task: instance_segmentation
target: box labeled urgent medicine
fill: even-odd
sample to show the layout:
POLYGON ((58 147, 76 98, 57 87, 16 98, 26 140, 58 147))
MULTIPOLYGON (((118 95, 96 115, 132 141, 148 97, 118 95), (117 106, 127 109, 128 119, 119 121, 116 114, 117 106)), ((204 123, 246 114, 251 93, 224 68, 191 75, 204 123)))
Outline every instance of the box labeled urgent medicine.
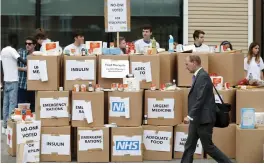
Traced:
POLYGON ((143 160, 143 142, 142 138, 143 134, 143 130, 142 127, 114 127, 116 128, 112 128, 111 141, 111 162, 142 162, 143 160))

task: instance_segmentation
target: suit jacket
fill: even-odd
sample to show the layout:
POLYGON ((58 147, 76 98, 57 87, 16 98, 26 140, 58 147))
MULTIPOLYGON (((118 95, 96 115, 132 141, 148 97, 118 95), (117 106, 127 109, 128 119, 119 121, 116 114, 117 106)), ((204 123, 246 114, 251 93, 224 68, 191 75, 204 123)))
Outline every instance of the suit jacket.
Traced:
POLYGON ((188 116, 194 119, 190 121, 190 123, 203 124, 210 123, 214 123, 216 119, 216 108, 215 99, 213 91, 213 85, 211 81, 211 79, 207 72, 202 69, 200 69, 196 76, 191 89, 188 96, 188 116))

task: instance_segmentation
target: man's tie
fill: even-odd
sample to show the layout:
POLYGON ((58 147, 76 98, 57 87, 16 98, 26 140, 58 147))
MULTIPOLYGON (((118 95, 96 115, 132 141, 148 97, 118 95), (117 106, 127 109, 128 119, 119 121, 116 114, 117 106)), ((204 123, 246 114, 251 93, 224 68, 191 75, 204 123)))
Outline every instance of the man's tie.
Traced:
POLYGON ((195 79, 195 75, 193 75, 192 78, 192 86, 194 83, 195 79))

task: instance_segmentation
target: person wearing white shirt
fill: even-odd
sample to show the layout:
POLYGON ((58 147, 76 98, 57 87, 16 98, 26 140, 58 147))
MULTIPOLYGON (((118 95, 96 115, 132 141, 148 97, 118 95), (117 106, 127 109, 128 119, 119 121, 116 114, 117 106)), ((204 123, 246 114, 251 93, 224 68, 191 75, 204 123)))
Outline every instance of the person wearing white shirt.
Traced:
MULTIPOLYGON (((143 25, 142 32, 143 38, 136 41, 135 43, 135 47, 136 53, 143 53, 143 54, 147 52, 147 48, 151 47, 151 39, 150 39, 152 35, 152 26, 150 25, 145 25, 144 27, 143 25)), ((158 42, 156 42, 156 47, 157 49, 161 47, 160 46, 158 42)))
POLYGON ((2 49, 1 54, 1 59, 3 68, 4 80, 4 93, 3 112, 3 116, 2 133, 5 133, 7 126, 7 120, 11 115, 11 114, 14 110, 17 104, 18 84, 19 77, 18 76, 18 67, 17 65, 18 61, 23 63, 26 66, 27 62, 21 58, 16 49, 18 42, 18 36, 15 34, 9 34, 8 36, 9 46, 6 47, 2 49))
POLYGON ((39 28, 36 30, 37 32, 35 37, 39 45, 41 46, 40 49, 41 52, 44 52, 44 47, 42 46, 46 43, 48 43, 52 41, 48 38, 47 34, 44 29, 40 28, 39 28))
POLYGON ((195 30, 193 34, 194 43, 196 50, 196 52, 210 52, 210 49, 208 45, 202 43, 204 42, 204 38, 205 32, 201 30, 195 30))
POLYGON ((248 80, 251 74, 254 80, 264 80, 263 69, 264 71, 264 66, 263 59, 261 58, 259 49, 260 47, 258 43, 252 42, 249 47, 249 51, 247 56, 244 60, 244 65, 245 75, 248 80))
POLYGON ((84 44, 84 35, 82 31, 76 30, 77 31, 73 32, 74 43, 73 43, 69 45, 64 48, 63 54, 73 56, 77 55, 81 55, 82 54, 81 50, 83 50, 81 49, 85 47, 81 46, 84 44))

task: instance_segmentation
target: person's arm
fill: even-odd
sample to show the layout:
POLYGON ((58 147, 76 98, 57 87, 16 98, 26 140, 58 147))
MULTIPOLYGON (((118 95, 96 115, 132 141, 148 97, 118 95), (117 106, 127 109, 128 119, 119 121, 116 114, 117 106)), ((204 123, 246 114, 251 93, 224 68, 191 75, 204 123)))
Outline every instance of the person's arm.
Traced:
POLYGON ((13 58, 25 65, 27 65, 27 61, 21 58, 21 57, 15 49, 13 50, 12 50, 11 54, 13 58))
POLYGON ((18 67, 18 70, 22 72, 27 72, 27 67, 18 67))
POLYGON ((244 61, 244 77, 247 78, 248 71, 248 67, 247 58, 245 58, 244 61))
POLYGON ((264 71, 262 69, 261 74, 261 80, 264 80, 264 71))
POLYGON ((264 80, 264 74, 263 76, 264 72, 263 73, 264 69, 264 65, 263 60, 264 59, 260 58, 260 72, 261 70, 260 75, 260 79, 263 80, 264 80))
POLYGON ((20 57, 18 57, 17 60, 22 63, 22 64, 27 65, 27 61, 23 59, 20 57))
POLYGON ((208 78, 208 77, 204 76, 206 77, 202 76, 204 77, 199 77, 202 79, 197 79, 196 83, 194 87, 196 87, 195 89, 197 93, 196 100, 195 99, 195 104, 193 105, 192 106, 189 112, 187 117, 192 121, 193 121, 194 117, 198 116, 199 114, 199 112, 203 105, 206 100, 206 90, 209 89, 209 85, 210 85, 209 81, 211 82, 208 78))

